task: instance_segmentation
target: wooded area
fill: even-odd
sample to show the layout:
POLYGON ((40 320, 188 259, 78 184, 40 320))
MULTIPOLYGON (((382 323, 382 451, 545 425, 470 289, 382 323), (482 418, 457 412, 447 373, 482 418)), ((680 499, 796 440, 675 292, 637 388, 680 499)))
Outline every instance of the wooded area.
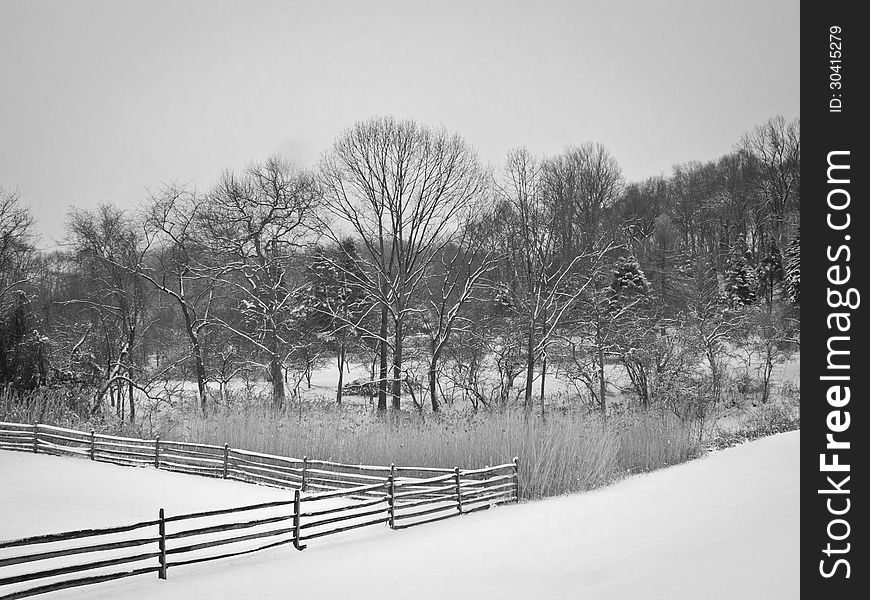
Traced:
MULTIPOLYGON (((71 209, 63 248, 48 253, 35 248, 35 222, 15 191, 0 191, 0 379, 6 406, 50 400, 79 415, 113 415, 134 422, 139 406, 163 407, 186 394, 184 382, 193 382, 199 412, 232 406, 241 381, 249 392, 259 380, 269 384, 267 404, 280 411, 323 365, 335 364, 340 375, 334 401, 341 405, 348 362, 370 365, 366 389, 379 411, 407 407, 438 412, 446 402, 487 410, 516 405, 545 412, 548 379, 557 376, 570 382, 577 404, 608 414, 609 365, 619 365, 631 382, 625 390, 640 408, 659 405, 689 419, 721 400, 726 385, 756 389, 761 403, 770 398, 772 370, 799 347, 800 255, 800 124, 775 117, 751 130, 718 160, 676 165, 670 174, 626 183, 616 159, 602 144, 585 143, 550 157, 536 157, 525 148, 511 152, 502 168, 487 169, 460 135, 389 117, 354 124, 340 135, 315 169, 305 170, 276 157, 224 174, 208 191, 166 184, 131 211, 107 203, 94 210, 71 209), (742 374, 727 373, 726 356, 740 350, 754 359, 742 374)), ((179 446, 166 446, 167 458, 184 452, 179 446)), ((201 456, 203 470, 217 468, 201 456)))

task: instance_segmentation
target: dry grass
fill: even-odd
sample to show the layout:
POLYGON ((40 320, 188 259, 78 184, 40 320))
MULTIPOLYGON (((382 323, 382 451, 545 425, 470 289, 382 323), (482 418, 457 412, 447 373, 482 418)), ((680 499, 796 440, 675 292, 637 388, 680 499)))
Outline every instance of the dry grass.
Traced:
POLYGON ((0 419, 8 421, 27 423, 41 423, 63 425, 67 425, 80 422, 87 417, 91 396, 87 391, 74 387, 53 387, 39 389, 19 395, 8 389, 0 389, 0 419))
POLYGON ((653 412, 626 415, 622 418, 620 440, 618 452, 618 463, 629 472, 644 472, 684 462, 699 454, 698 431, 698 424, 686 424, 670 414, 653 412))
POLYGON ((518 412, 421 418, 410 413, 397 418, 378 419, 357 411, 347 412, 307 412, 301 419, 262 412, 223 414, 207 418, 191 417, 178 420, 160 435, 166 438, 222 444, 286 456, 304 456, 341 462, 380 465, 460 467, 473 468, 510 462, 514 456, 520 457, 521 495, 525 498, 537 498, 599 487, 632 472, 643 471, 686 460, 695 452, 692 433, 676 421, 654 413, 624 417, 604 424, 597 417, 578 414, 553 415, 544 420, 518 412))
POLYGON ((720 428, 714 435, 711 448, 725 448, 763 437, 800 428, 800 407, 799 398, 789 398, 783 397, 770 402, 753 407, 752 410, 739 413, 728 428, 720 428))
POLYGON ((595 488, 612 482, 629 474, 652 470, 688 460, 699 452, 697 428, 683 423, 671 415, 654 411, 630 411, 612 417, 604 424, 599 417, 583 411, 552 413, 545 419, 516 410, 497 413, 422 415, 404 412, 379 419, 363 406, 348 406, 340 410, 328 403, 312 403, 300 415, 292 404, 280 415, 248 403, 205 418, 176 410, 163 414, 157 422, 140 421, 134 425, 110 419, 99 423, 69 407, 78 405, 74 394, 64 398, 54 394, 43 394, 23 402, 2 398, 0 409, 4 420, 49 423, 116 434, 217 444, 287 456, 314 458, 356 464, 477 468, 510 462, 516 455, 520 460, 521 497, 538 498, 595 488))

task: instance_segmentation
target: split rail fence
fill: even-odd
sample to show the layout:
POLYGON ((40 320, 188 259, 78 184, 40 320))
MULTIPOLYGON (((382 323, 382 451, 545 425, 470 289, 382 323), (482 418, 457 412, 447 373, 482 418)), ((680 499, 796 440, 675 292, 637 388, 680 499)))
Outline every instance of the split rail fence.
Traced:
POLYGON ((151 573, 165 580, 168 568, 242 555, 291 543, 302 551, 310 540, 376 524, 400 529, 487 509, 497 504, 519 501, 518 461, 481 469, 364 466, 316 460, 289 458, 213 445, 119 437, 46 425, 0 422, 0 449, 82 457, 126 466, 149 466, 172 471, 242 481, 293 490, 293 500, 167 516, 161 508, 157 519, 116 527, 71 531, 0 542, 0 600, 12 600, 62 589, 151 573))

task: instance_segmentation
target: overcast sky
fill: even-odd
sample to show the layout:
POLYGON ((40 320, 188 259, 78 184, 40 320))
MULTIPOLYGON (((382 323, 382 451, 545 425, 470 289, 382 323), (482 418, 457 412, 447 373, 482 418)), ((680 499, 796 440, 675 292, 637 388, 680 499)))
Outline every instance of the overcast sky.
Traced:
POLYGON ((18 191, 39 219, 43 248, 62 237, 68 206, 91 207, 107 201, 131 208, 164 182, 181 182, 206 190, 221 172, 278 152, 303 165, 313 165, 339 132, 357 120, 386 113, 460 131, 488 163, 501 166, 508 149, 526 144, 535 154, 548 155, 584 141, 600 141, 615 155, 629 181, 668 171, 675 162, 713 159, 730 150, 744 132, 771 116, 799 117, 799 1, 791 0, 581 1, 406 1, 188 0, 156 1, 100 0, 0 0, 0 186, 18 191))

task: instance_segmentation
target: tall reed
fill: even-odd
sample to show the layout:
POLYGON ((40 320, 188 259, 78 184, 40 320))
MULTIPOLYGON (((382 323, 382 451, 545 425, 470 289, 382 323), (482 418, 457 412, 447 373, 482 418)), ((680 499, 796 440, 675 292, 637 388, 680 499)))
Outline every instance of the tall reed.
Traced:
POLYGON ((337 409, 331 404, 309 405, 300 415, 291 409, 280 415, 252 404, 225 410, 204 417, 174 409, 153 420, 141 420, 134 424, 110 418, 99 421, 78 408, 82 403, 79 394, 62 395, 43 392, 24 399, 0 398, 0 419, 61 425, 82 429, 140 437, 216 444, 286 456, 313 458, 355 464, 476 468, 505 463, 518 456, 522 498, 538 498, 594 488, 609 483, 631 473, 646 471, 688 460, 699 451, 697 430, 668 414, 652 410, 620 413, 603 422, 598 415, 580 411, 553 412, 544 419, 518 410, 492 413, 423 415, 405 412, 379 417, 359 405, 337 409))
POLYGON ((379 419, 352 412, 309 413, 300 420, 261 412, 222 414, 206 418, 192 417, 175 421, 172 428, 161 433, 167 438, 222 444, 286 456, 302 456, 355 464, 452 467, 475 468, 509 462, 515 456, 520 457, 521 497, 536 498, 589 489, 609 483, 629 473, 648 470, 686 460, 696 451, 691 430, 676 420, 654 412, 619 417, 603 423, 597 417, 577 413, 557 414, 542 418, 512 412, 421 419, 413 416, 379 419))

